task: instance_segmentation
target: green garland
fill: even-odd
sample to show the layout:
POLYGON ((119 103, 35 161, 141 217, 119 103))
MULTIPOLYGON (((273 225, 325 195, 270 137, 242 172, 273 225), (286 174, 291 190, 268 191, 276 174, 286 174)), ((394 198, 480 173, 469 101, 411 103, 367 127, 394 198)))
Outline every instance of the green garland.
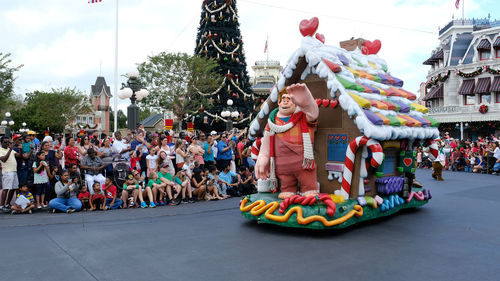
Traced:
POLYGON ((446 75, 442 76, 441 73, 439 74, 435 77, 431 77, 431 79, 426 83, 426 87, 429 88, 435 85, 439 82, 443 83, 444 82, 448 79, 450 74, 450 70, 448 70, 446 75))
POLYGON ((465 73, 459 70, 456 71, 456 75, 462 77, 467 78, 471 78, 475 77, 479 75, 483 72, 483 68, 478 68, 477 70, 470 73, 465 73))
POLYGON ((497 75, 500 74, 500 70, 496 70, 491 68, 488 66, 485 67, 487 72, 491 74, 497 75))

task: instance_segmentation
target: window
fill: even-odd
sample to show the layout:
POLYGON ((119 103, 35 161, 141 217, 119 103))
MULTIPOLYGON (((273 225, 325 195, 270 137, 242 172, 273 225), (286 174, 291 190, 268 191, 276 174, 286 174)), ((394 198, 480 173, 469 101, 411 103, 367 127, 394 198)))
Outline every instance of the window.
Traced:
POLYGON ((481 62, 482 60, 486 60, 490 59, 490 50, 480 50, 480 58, 481 62))
POLYGON ((77 116, 76 119, 76 123, 80 123, 81 119, 80 121, 80 116, 77 116))
POLYGON ((480 103, 491 103, 491 94, 483 94, 481 95, 480 96, 480 103))
POLYGON ((496 101, 494 102, 499 103, 500 103, 500 93, 496 93, 496 101))
POLYGON ((87 120, 86 116, 82 116, 81 121, 82 119, 81 123, 86 124, 87 124, 87 120))
POLYGON ((475 95, 465 95, 464 98, 464 105, 474 105, 475 103, 475 95))
POLYGON ((347 134, 328 134, 327 137, 327 157, 328 161, 333 161, 344 162, 345 160, 345 154, 347 149, 348 143, 348 139, 347 134))
POLYGON ((87 123, 92 124, 93 124, 93 117, 91 116, 88 117, 89 122, 87 123))
POLYGON ((500 58, 500 48, 498 47, 496 48, 495 49, 496 58, 500 58))
POLYGON ((396 153, 395 149, 387 148, 389 149, 385 149, 385 157, 383 161, 383 175, 392 175, 395 173, 396 157, 396 153))

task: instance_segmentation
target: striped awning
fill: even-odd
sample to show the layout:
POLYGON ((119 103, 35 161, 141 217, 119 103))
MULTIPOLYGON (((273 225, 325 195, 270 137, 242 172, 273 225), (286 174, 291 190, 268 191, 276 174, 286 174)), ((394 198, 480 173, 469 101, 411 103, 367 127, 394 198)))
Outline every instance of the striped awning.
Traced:
POLYGON ((477 47, 478 50, 490 50, 491 48, 491 44, 488 39, 483 39, 483 41, 482 39, 477 47))
POLYGON ((491 78, 489 77, 485 78, 479 78, 476 86, 474 90, 474 94, 479 94, 490 93, 491 78))
POLYGON ((500 92, 500 76, 495 76, 493 82, 491 86, 491 92, 500 92))
POLYGON ((439 60, 444 58, 444 54, 443 49, 441 49, 436 52, 428 59, 422 64, 427 65, 433 65, 434 63, 439 61, 439 60))
POLYGON ((493 47, 500 47, 500 37, 498 37, 495 41, 493 45, 493 47))
POLYGON ((431 91, 421 100, 425 101, 433 99, 443 98, 443 84, 440 85, 440 86, 432 88, 431 91))
POLYGON ((468 80, 463 80, 462 84, 459 90, 459 94, 464 95, 473 95, 474 93, 475 79, 466 79, 468 80))

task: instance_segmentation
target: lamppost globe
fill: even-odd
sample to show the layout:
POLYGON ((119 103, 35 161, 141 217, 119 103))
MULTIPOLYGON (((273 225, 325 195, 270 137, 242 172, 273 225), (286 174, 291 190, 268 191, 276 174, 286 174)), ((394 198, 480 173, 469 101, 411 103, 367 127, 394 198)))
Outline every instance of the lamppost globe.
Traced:
POLYGON ((5 115, 5 117, 10 118, 11 117, 11 113, 10 112, 6 112, 5 115))
POLYGON ((12 120, 8 122, 9 126, 12 126, 16 123, 12 120))
POLYGON ((237 111, 235 111, 231 113, 231 117, 236 118, 239 116, 239 112, 237 111))
POLYGON ((23 128, 24 127, 27 125, 24 121, 22 124, 23 128))
POLYGON ((4 126, 5 126, 9 123, 5 120, 3 120, 2 122, 1 120, 1 125, 4 126))
POLYGON ((139 71, 137 70, 132 70, 128 72, 126 73, 128 74, 126 74, 128 78, 132 78, 134 79, 138 77, 139 75, 139 71))
POLYGON ((234 105, 233 104, 233 100, 232 99, 228 99, 227 101, 227 105, 230 106, 234 105))

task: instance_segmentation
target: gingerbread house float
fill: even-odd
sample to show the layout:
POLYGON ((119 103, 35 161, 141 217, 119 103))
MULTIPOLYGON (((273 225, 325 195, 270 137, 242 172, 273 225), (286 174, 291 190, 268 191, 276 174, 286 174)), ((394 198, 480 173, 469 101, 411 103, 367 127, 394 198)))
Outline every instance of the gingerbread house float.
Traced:
POLYGON ((424 205, 431 197, 429 190, 414 185, 415 151, 419 144, 427 142, 433 155, 438 151, 431 141, 439 136, 438 122, 427 115, 427 108, 417 103, 415 94, 403 89, 404 82, 391 74, 385 61, 376 55, 382 44, 377 40, 373 42, 358 39, 341 42, 340 47, 324 45, 324 35, 315 33, 318 25, 317 18, 301 21, 300 30, 303 36, 300 48, 296 50, 283 70, 281 77, 250 127, 250 135, 255 138, 261 137, 271 111, 277 107, 278 92, 289 85, 296 83, 305 83, 315 98, 319 109, 318 125, 314 140, 314 154, 317 165, 317 179, 321 192, 319 196, 309 198, 298 195, 282 200, 264 187, 256 194, 245 197, 241 202, 240 209, 244 217, 257 220, 262 223, 269 223, 292 227, 317 228, 343 228, 362 221, 392 214, 404 208, 412 208, 424 205))

